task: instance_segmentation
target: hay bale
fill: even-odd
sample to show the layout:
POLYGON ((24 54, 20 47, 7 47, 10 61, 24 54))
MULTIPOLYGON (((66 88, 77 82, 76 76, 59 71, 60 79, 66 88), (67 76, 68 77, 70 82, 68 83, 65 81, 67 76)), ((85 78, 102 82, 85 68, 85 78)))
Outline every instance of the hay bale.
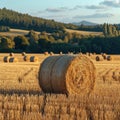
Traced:
POLYGON ((19 61, 18 58, 12 57, 9 59, 9 62, 18 62, 19 61))
POLYGON ((89 56, 89 52, 86 52, 86 55, 89 56))
POLYGON ((22 52, 22 56, 26 56, 26 53, 24 52, 22 52))
POLYGON ((101 54, 104 60, 108 59, 107 58, 107 54, 103 53, 101 54))
POLYGON ((96 61, 103 61, 103 57, 101 56, 96 56, 96 61))
POLYGON ((83 55, 82 51, 81 53, 80 51, 79 55, 83 55))
POLYGON ((49 53, 48 52, 44 52, 44 55, 49 55, 49 53))
POLYGON ((29 62, 30 62, 30 56, 24 56, 23 59, 24 61, 29 62))
POLYGON ((89 56, 93 56, 93 53, 89 53, 89 56))
POLYGON ((96 71, 95 67, 93 63, 87 56, 81 55, 77 56, 73 55, 64 55, 60 56, 51 56, 45 59, 41 65, 39 75, 39 83, 43 91, 47 93, 58 93, 75 94, 86 94, 91 92, 91 91, 94 87, 96 72, 96 71))
POLYGON ((38 62, 38 57, 34 56, 31 56, 30 58, 30 62, 38 62))
POLYGON ((9 55, 10 56, 12 56, 13 58, 14 54, 14 53, 11 52, 9 55))
POLYGON ((3 59, 4 62, 9 62, 10 56, 5 56, 3 59))
POLYGON ((55 54, 52 52, 50 52, 51 57, 53 55, 55 54))
POLYGON ((60 52, 59 54, 62 55, 64 53, 60 52))
POLYGON ((111 59, 113 58, 109 55, 105 58, 109 61, 113 60, 111 59))

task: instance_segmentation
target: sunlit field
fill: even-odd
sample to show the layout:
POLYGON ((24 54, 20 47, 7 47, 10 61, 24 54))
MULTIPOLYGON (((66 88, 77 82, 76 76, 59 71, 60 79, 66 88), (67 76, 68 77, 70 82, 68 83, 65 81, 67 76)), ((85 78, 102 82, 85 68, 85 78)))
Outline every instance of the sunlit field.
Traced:
POLYGON ((75 33, 83 35, 90 35, 99 36, 104 34, 101 32, 94 32, 88 31, 76 30, 66 29, 67 32, 71 33, 75 33))
POLYGON ((96 77, 94 89, 92 90, 90 94, 79 95, 53 94, 45 94, 42 90, 40 86, 39 79, 39 71, 42 61, 50 55, 38 54, 26 54, 30 56, 35 56, 39 57, 37 62, 24 61, 22 54, 14 54, 14 57, 18 58, 18 62, 6 63, 3 60, 4 56, 8 56, 10 54, 6 53, 7 54, 0 53, 0 120, 119 120, 120 118, 120 55, 111 55, 112 57, 111 61, 104 60, 100 61, 96 61, 95 59, 97 55, 88 56, 93 62, 96 68, 96 77))

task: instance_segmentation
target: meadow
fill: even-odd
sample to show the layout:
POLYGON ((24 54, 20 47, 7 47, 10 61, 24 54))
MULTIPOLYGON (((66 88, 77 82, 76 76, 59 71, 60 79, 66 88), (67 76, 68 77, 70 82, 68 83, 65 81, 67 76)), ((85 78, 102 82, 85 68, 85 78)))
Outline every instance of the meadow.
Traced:
POLYGON ((88 31, 76 30, 66 29, 66 32, 71 33, 75 33, 83 35, 90 35, 99 36, 104 34, 101 32, 94 32, 88 31))
POLYGON ((23 56, 20 54, 15 54, 15 55, 19 60, 19 62, 8 63, 4 63, 3 60, 4 56, 8 56, 10 54, 6 53, 0 53, 0 120, 119 120, 120 118, 120 55, 110 55, 112 56, 112 60, 108 61, 107 60, 97 61, 95 59, 97 55, 94 55, 89 56, 90 58, 93 62, 96 68, 97 74, 96 72, 96 76, 95 85, 93 91, 89 94, 76 95, 56 94, 47 94, 43 92, 40 86, 39 82, 38 77, 40 66, 43 60, 49 56, 50 55, 38 54, 29 54, 29 56, 36 56, 39 58, 38 62, 27 62, 23 60, 23 56))
MULTIPOLYGON (((15 36, 13 37, 17 36, 26 35, 29 33, 29 30, 17 29, 10 29, 10 31, 6 32, 0 32, 0 35, 3 36, 15 36)), ((101 32, 93 32, 89 31, 75 30, 70 29, 66 29, 65 28, 66 32, 71 33, 75 33, 83 35, 92 35, 99 36, 104 34, 101 32)), ((40 32, 35 31, 36 34, 40 34, 40 32)))
MULTIPOLYGON (((10 31, 6 32, 0 32, 0 35, 3 36, 13 36, 11 37, 20 36, 27 35, 29 32, 29 30, 17 29, 10 29, 10 31)), ((41 33, 36 31, 36 32, 34 33, 39 34, 41 33)))

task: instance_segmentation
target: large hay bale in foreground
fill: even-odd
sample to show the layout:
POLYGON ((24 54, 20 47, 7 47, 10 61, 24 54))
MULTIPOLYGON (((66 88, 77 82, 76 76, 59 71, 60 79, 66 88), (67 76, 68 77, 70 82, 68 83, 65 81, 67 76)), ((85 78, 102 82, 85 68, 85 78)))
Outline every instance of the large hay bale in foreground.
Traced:
POLYGON ((12 57, 9 59, 9 62, 18 62, 19 61, 18 58, 12 57))
POLYGON ((10 56, 5 56, 3 59, 4 62, 9 62, 10 56))
POLYGON ((24 56, 23 59, 24 61, 29 62, 30 62, 30 56, 24 56))
POLYGON ((39 83, 44 92, 51 93, 58 93, 75 94, 85 94, 90 93, 93 88, 94 88, 95 78, 96 75, 95 74, 96 70, 94 65, 92 61, 86 56, 82 55, 78 56, 72 55, 63 55, 61 56, 51 56, 45 59, 41 65, 40 69, 39 78, 39 83))
POLYGON ((30 58, 30 62, 38 62, 38 57, 34 56, 31 56, 30 58))

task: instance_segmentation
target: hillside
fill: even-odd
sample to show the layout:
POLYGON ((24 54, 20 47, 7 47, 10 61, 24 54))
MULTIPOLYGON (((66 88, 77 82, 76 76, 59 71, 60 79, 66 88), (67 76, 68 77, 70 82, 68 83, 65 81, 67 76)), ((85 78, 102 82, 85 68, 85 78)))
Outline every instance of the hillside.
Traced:
POLYGON ((55 20, 49 20, 41 18, 35 17, 29 16, 31 15, 19 13, 15 11, 6 9, 7 8, 2 8, 4 9, 0 9, 0 25, 5 26, 9 26, 11 28, 23 29, 28 30, 34 30, 39 31, 43 32, 41 31, 52 32, 63 31, 65 27, 65 24, 58 22, 53 21, 55 20))

